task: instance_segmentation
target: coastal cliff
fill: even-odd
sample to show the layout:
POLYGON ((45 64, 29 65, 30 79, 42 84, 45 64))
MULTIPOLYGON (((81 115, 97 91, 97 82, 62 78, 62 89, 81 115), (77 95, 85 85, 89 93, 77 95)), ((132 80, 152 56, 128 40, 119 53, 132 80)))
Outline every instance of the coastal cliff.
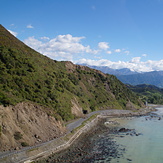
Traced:
POLYGON ((30 146, 40 142, 40 143, 57 137, 63 134, 65 130, 63 123, 80 117, 84 117, 86 114, 96 110, 113 109, 119 109, 123 110, 128 109, 137 110, 144 106, 141 100, 113 75, 105 74, 100 71, 83 66, 76 65, 68 61, 59 62, 51 59, 35 51, 26 45, 11 34, 0 24, 0 106, 0 142, 1 146, 0 150, 18 149, 25 146, 30 146))

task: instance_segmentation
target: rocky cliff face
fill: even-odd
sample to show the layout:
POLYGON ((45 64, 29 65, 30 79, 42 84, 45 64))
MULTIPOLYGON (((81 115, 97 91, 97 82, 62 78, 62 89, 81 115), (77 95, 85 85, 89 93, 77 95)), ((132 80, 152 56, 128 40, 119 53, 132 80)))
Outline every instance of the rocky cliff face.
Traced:
POLYGON ((45 110, 46 108, 31 103, 23 102, 24 103, 20 103, 15 106, 11 106, 7 107, 0 106, 0 133, 1 137, 0 142, 0 151, 4 150, 15 149, 21 148, 22 146, 33 145, 53 139, 60 136, 61 135, 65 132, 65 129, 62 124, 61 121, 57 121, 54 117, 50 116, 45 110))

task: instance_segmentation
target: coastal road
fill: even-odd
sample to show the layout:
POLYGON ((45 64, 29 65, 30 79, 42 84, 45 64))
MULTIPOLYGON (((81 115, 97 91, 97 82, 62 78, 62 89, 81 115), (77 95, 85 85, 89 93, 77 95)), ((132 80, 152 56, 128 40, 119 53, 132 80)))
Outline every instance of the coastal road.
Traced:
MULTIPOLYGON (((2 159, 2 158, 11 156, 15 154, 22 153, 25 151, 32 150, 32 149, 47 145, 48 144, 52 142, 53 140, 39 144, 35 145, 36 146, 25 147, 20 150, 16 150, 10 151, 0 152, 0 159, 2 159)), ((83 122, 89 118, 91 116, 98 113, 103 112, 101 111, 97 111, 93 112, 89 114, 87 114, 85 118, 80 118, 70 123, 66 126, 68 132, 67 133, 71 132, 71 131, 81 125, 82 123, 83 122)))
POLYGON ((93 115, 95 114, 99 114, 103 112, 104 111, 95 111, 93 112, 92 112, 86 115, 85 116, 84 118, 80 118, 72 122, 67 125, 66 126, 66 127, 68 131, 69 132, 70 132, 74 129, 78 127, 85 121, 93 115))
POLYGON ((133 113, 129 110, 98 110, 100 111, 95 111, 90 113, 85 116, 85 118, 80 118, 72 122, 67 125, 66 126, 66 127, 68 131, 69 132, 70 132, 74 129, 80 126, 82 123, 93 115, 95 114, 99 114, 108 116, 115 115, 119 115, 133 113))
MULTIPOLYGON (((117 115, 128 114, 132 112, 128 110, 102 110, 100 111, 95 111, 90 113, 86 115, 85 116, 84 118, 80 118, 70 123, 66 126, 68 131, 67 130, 67 134, 73 130, 74 129, 81 125, 81 124, 93 115, 96 114, 106 115, 107 116, 115 115, 119 116, 117 115)), ((10 157, 15 155, 16 154, 20 154, 26 151, 31 150, 35 148, 43 147, 47 145, 50 145, 53 141, 57 141, 57 139, 55 139, 53 140, 39 144, 35 146, 23 148, 20 150, 16 150, 4 152, 0 152, 0 160, 6 157, 10 157)))

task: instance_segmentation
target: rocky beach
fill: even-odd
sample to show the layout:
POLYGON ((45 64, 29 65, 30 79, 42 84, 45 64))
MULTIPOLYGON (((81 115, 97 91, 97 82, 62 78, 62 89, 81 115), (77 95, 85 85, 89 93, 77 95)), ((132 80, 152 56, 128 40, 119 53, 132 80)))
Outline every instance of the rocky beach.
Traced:
MULTIPOLYGON (((91 150, 95 145, 95 140, 99 137, 102 132, 105 132, 109 130, 110 134, 114 133, 115 132, 115 128, 111 129, 111 128, 109 129, 106 125, 105 127, 104 122, 107 120, 105 119, 101 119, 96 126, 86 133, 81 135, 79 139, 72 144, 70 148, 67 149, 56 154, 54 154, 45 159, 36 162, 39 162, 37 163, 52 162, 64 163, 67 162, 72 162, 76 163, 81 162, 92 162, 92 160, 95 156, 96 154, 96 160, 98 156, 100 158, 101 158, 101 154, 93 153, 90 154, 91 150)), ((111 156, 118 157, 118 155, 119 155, 115 144, 113 140, 111 138, 108 140, 110 144, 111 145, 109 150, 107 151, 102 151, 111 156)))
MULTIPOLYGON (((136 112, 130 112, 132 111, 126 112, 122 111, 116 110, 110 114, 110 118, 105 112, 106 118, 103 114, 104 117, 99 120, 97 125, 92 128, 87 132, 83 134, 81 134, 79 138, 68 148, 66 150, 55 153, 43 159, 36 161, 38 163, 43 163, 47 162, 54 163, 52 162, 65 163, 75 163, 84 162, 82 163, 91 162, 98 162, 102 163, 105 159, 107 156, 107 162, 109 162, 113 159, 119 158, 122 157, 126 149, 122 146, 116 143, 115 139, 113 138, 118 137, 122 138, 126 135, 135 136, 135 137, 140 136, 143 134, 138 132, 133 128, 125 128, 119 124, 118 119, 116 118, 123 119, 131 119, 134 117, 139 117, 144 116, 150 113, 153 108, 148 109, 142 111, 136 112), (108 124, 105 123, 108 122, 108 124)), ((129 157, 125 160, 130 161, 129 157)))

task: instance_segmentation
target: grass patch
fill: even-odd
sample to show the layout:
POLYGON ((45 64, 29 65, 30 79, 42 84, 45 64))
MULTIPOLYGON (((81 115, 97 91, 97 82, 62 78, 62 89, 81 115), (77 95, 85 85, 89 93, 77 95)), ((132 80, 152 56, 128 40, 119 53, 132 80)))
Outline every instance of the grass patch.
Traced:
POLYGON ((29 144, 25 142, 21 142, 22 147, 26 147, 30 145, 29 144))
POLYGON ((31 148, 33 149, 29 149, 28 152, 30 152, 40 149, 38 148, 31 148))

